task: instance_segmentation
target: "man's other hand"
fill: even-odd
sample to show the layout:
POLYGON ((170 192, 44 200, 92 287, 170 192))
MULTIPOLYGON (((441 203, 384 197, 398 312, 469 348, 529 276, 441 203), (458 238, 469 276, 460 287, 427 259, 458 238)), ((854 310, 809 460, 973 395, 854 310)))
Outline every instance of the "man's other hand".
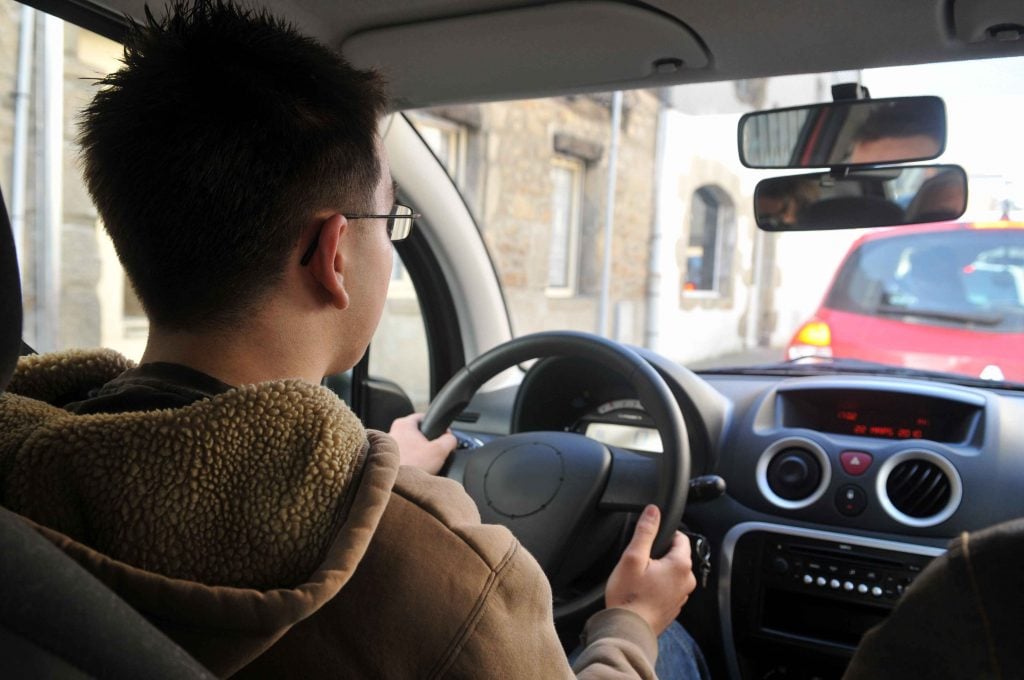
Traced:
POLYGON ((456 448, 457 439, 448 431, 433 440, 429 440, 420 432, 419 425, 423 418, 423 413, 416 413, 394 420, 388 434, 396 440, 399 448, 401 464, 419 468, 431 474, 438 474, 449 454, 456 448))
POLYGON ((696 586, 696 579, 693 572, 689 539, 677 530, 670 550, 660 559, 652 559, 650 554, 660 521, 660 511, 655 505, 648 505, 638 521, 634 535, 608 580, 606 590, 606 606, 630 609, 646 620, 655 634, 660 635, 678 615, 681 609, 696 586))

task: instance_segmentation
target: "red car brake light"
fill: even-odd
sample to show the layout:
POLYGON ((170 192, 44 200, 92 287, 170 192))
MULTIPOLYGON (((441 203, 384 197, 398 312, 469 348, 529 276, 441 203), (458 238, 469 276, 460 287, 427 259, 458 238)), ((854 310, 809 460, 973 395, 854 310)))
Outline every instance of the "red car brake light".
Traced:
POLYGON ((787 358, 791 360, 806 357, 832 357, 831 340, 831 330, 827 323, 819 320, 811 320, 803 325, 796 333, 787 350, 787 358))

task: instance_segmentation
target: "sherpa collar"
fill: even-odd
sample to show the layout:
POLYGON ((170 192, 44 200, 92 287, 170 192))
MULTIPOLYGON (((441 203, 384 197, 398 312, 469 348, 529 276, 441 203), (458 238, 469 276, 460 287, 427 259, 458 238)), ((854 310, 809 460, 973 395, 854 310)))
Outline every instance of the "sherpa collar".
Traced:
POLYGON ((167 577, 217 585, 269 589, 298 585, 318 568, 340 524, 368 448, 367 435, 354 413, 330 391, 295 379, 244 386, 182 408, 117 414, 74 415, 56 406, 107 382, 132 365, 112 351, 77 351, 22 358, 10 386, 11 393, 0 398, 0 503, 115 560, 167 577))

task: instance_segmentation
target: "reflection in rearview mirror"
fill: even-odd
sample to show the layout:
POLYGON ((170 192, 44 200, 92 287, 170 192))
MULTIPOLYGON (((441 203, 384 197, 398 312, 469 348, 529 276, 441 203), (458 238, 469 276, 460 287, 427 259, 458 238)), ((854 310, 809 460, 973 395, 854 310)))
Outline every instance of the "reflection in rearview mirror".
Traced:
POLYGON ((739 124, 740 158, 745 166, 755 168, 801 168, 890 163, 931 160, 942 154, 946 141, 946 117, 944 104, 939 97, 909 97, 877 100, 853 100, 752 113, 742 117, 739 124))
POLYGON ((816 173, 769 179, 760 182, 755 191, 755 215, 758 226, 765 231, 823 230, 905 225, 958 219, 967 207, 967 178, 963 168, 953 165, 934 165, 857 170, 852 170, 844 176, 835 176, 831 173, 816 173))

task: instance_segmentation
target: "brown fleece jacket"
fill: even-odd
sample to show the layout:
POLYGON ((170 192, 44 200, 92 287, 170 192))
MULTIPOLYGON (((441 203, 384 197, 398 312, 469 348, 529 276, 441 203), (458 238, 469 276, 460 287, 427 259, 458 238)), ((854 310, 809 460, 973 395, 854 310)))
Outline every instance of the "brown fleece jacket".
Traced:
MULTIPOLYGON (((539 678, 572 676, 552 625, 551 592, 538 564, 503 527, 482 525, 476 507, 457 483, 399 466, 397 448, 387 435, 364 431, 356 416, 328 390, 295 380, 240 387, 178 409, 78 416, 59 407, 112 379, 131 365, 113 352, 66 352, 22 359, 7 395, 0 397, 0 503, 19 514, 98 577, 214 672, 262 677, 422 677, 539 678)), ((658 644, 647 624, 630 611, 608 610, 593 616, 586 629, 588 648, 576 664, 580 677, 651 677, 658 644)))
POLYGON ((964 533, 951 544, 947 553, 931 562, 907 591, 892 614, 865 635, 845 675, 844 680, 981 679, 1004 680, 1024 678, 1024 645, 1020 639, 1024 626, 1024 519, 1016 519, 973 533, 964 533))

